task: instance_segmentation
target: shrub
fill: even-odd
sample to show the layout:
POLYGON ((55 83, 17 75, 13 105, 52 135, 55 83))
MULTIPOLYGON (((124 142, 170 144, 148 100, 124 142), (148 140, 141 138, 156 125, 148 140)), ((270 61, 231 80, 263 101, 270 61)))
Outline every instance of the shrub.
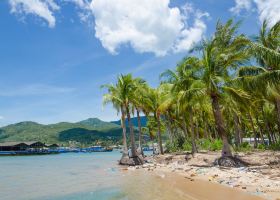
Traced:
POLYGON ((207 139, 201 139, 197 141, 198 148, 203 150, 207 150, 214 151, 221 150, 223 145, 222 140, 218 139, 213 140, 207 139))
POLYGON ((210 150, 213 151, 222 150, 223 144, 222 140, 218 139, 215 140, 210 143, 210 150))
POLYGON ((265 150, 266 148, 267 147, 263 144, 260 144, 256 147, 261 150, 265 150))
POLYGON ((186 151, 191 151, 192 149, 192 145, 190 141, 186 140, 183 145, 183 150, 186 151))
POLYGON ((198 143, 198 148, 201 149, 206 150, 210 150, 211 142, 210 140, 206 139, 200 139, 199 141, 198 139, 197 145, 198 143))
POLYGON ((240 148, 250 148, 250 146, 249 142, 244 142, 240 144, 240 148))
POLYGON ((271 144, 269 148, 273 150, 280 150, 280 141, 274 144, 271 144))
POLYGON ((235 148, 236 151, 247 152, 247 151, 251 151, 252 149, 252 148, 249 143, 250 142, 243 142, 243 144, 242 142, 238 148, 235 148))
POLYGON ((178 145, 176 139, 174 142, 168 141, 166 143, 166 147, 165 145, 166 149, 167 154, 168 153, 175 152, 179 150, 178 145))

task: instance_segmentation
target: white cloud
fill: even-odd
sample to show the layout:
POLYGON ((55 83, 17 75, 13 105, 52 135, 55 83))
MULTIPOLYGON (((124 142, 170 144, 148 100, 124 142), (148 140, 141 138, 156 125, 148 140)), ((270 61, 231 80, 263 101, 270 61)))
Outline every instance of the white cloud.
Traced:
POLYGON ((9 0, 9 2, 11 6, 11 13, 18 14, 23 14, 21 15, 28 14, 32 14, 40 17, 47 21, 49 26, 51 28, 55 26, 56 20, 53 12, 59 10, 60 8, 55 2, 54 0, 9 0))
POLYGON ((249 11, 251 9, 252 5, 252 0, 235 0, 235 4, 236 4, 234 7, 230 8, 230 11, 234 13, 234 14, 238 14, 243 10, 249 11))
POLYGON ((257 5, 258 9, 259 15, 260 20, 262 21, 266 19, 270 20, 269 21, 269 25, 272 26, 278 21, 280 20, 280 4, 279 0, 254 0, 257 5))
POLYGON ((95 35, 101 42, 104 48, 113 54, 117 53, 119 47, 123 45, 130 45, 137 53, 150 52, 154 53, 158 56, 163 56, 172 51, 179 52, 189 50, 193 43, 197 42, 201 39, 206 27, 206 25, 202 19, 203 16, 208 16, 208 14, 202 14, 197 10, 194 9, 190 4, 182 9, 175 7, 171 8, 169 4, 170 0, 92 0, 90 4, 90 8, 95 18, 95 35), (194 21, 194 26, 189 26, 185 20, 192 18, 194 21), (197 12, 201 14, 194 14, 197 12))
POLYGON ((276 22, 280 20, 280 5, 279 0, 235 0, 236 5, 234 6, 236 7, 231 8, 230 11, 236 14, 238 14, 243 10, 249 11, 253 10, 254 12, 254 5, 257 9, 257 11, 259 15, 259 19, 261 22, 265 20, 265 19, 268 20, 269 24, 269 26, 273 26, 276 22))
POLYGON ((4 119, 4 117, 2 116, 0 116, 0 120, 4 119))
POLYGON ((79 7, 85 9, 89 8, 89 2, 86 0, 63 0, 66 2, 71 2, 75 4, 79 7))
MULTIPOLYGON (((197 9, 188 3, 181 7, 170 7, 170 0, 59 0, 62 2, 74 3, 79 8, 78 15, 82 21, 87 23, 95 28, 95 37, 100 40, 104 48, 108 50, 111 54, 116 54, 121 46, 129 45, 138 53, 151 52, 158 56, 163 56, 172 52, 181 52, 189 50, 193 44, 201 40, 206 29, 204 18, 210 17, 208 13, 204 13, 197 9), (95 24, 93 23, 93 16, 95 24)), ((32 14, 40 17, 47 21, 50 27, 54 27, 56 20, 53 13, 60 8, 54 0, 9 0, 11 7, 11 12, 19 14, 32 14)))
POLYGON ((1 88, 0 91, 0 96, 12 97, 13 96, 22 96, 41 95, 60 94, 64 94, 67 93, 72 92, 76 89, 72 88, 66 87, 52 86, 54 85, 37 84, 33 84, 31 85, 27 85, 18 87, 8 88, 1 88))
POLYGON ((202 12, 198 10, 194 10, 193 8, 188 5, 187 5, 184 10, 185 16, 187 20, 193 13, 194 15, 194 23, 192 27, 183 29, 181 32, 180 36, 177 40, 176 44, 174 47, 174 51, 176 52, 180 52, 186 50, 188 50, 192 48, 193 44, 199 42, 203 36, 204 33, 206 29, 207 28, 205 22, 201 19, 204 17, 209 17, 209 14, 206 12, 202 13, 202 12))

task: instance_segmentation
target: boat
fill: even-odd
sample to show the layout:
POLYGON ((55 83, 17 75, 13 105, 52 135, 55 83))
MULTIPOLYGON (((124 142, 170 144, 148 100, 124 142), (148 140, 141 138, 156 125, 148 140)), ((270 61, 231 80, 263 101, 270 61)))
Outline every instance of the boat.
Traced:
POLYGON ((97 146, 93 146, 85 149, 87 149, 87 151, 92 152, 109 152, 113 151, 113 148, 107 147, 97 146))
POLYGON ((7 156, 11 155, 15 155, 17 154, 13 151, 0 151, 0 156, 7 156))
POLYGON ((22 155, 40 155, 53 154, 57 154, 60 152, 56 151, 47 151, 49 150, 41 151, 36 151, 25 150, 21 151, 0 151, 0 156, 11 156, 15 155, 13 156, 22 155))
POLYGON ((113 148, 107 147, 105 149, 106 152, 112 152, 113 150, 113 148))

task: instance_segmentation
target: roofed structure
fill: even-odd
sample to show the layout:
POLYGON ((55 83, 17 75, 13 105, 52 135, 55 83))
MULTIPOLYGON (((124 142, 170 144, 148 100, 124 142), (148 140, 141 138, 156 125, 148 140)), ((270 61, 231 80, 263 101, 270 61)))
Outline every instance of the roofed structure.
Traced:
POLYGON ((3 142, 5 143, 0 143, 0 151, 15 151, 26 150, 29 146, 29 145, 23 142, 3 142))

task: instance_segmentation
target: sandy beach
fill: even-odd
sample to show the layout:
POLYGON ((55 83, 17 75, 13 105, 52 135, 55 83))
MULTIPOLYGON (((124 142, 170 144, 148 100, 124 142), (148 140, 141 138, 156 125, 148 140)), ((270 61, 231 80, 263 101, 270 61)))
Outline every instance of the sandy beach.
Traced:
MULTIPOLYGON (((142 166, 133 167, 129 167, 128 170, 140 171, 142 170, 162 176, 170 178, 170 173, 185 179, 186 182, 194 184, 199 181, 215 183, 209 185, 220 185, 225 186, 226 188, 237 191, 242 194, 250 194, 249 198, 242 197, 234 198, 235 199, 252 199, 253 196, 259 199, 280 200, 280 152, 264 151, 260 152, 241 153, 235 154, 241 159, 249 164, 248 166, 236 168, 219 167, 215 165, 215 159, 220 156, 220 152, 209 152, 199 153, 192 157, 192 155, 180 154, 182 155, 174 154, 167 154, 147 157, 147 163, 142 166)), ((208 193, 207 197, 211 198, 208 193)), ((201 193, 205 194, 205 190, 201 193)), ((195 186, 190 188, 196 188, 195 186)))

